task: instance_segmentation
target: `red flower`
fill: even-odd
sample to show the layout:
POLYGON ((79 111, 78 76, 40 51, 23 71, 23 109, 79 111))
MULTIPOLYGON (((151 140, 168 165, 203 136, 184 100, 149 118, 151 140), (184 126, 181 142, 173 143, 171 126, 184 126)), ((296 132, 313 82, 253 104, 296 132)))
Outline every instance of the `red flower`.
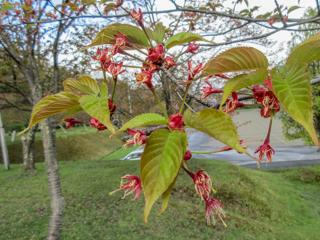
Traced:
POLYGON ((102 49, 98 48, 95 56, 92 57, 92 59, 99 61, 100 61, 100 64, 104 66, 104 65, 108 64, 107 65, 111 62, 111 56, 109 54, 109 49, 107 48, 102 49))
POLYGON ((203 67, 203 64, 202 63, 198 64, 195 68, 192 68, 192 64, 191 60, 189 61, 188 62, 188 79, 187 84, 190 84, 194 79, 196 76, 196 75, 200 73, 203 67))
POLYGON ((202 200, 208 199, 210 194, 212 190, 212 181, 209 175, 203 170, 198 170, 196 173, 192 174, 192 178, 195 186, 195 190, 202 200))
POLYGON ((278 100, 274 94, 273 93, 273 92, 263 87, 259 86, 254 86, 252 89, 254 98, 255 98, 258 103, 262 105, 262 107, 260 111, 261 116, 265 118, 267 118, 269 117, 280 110, 280 104, 278 100))
POLYGON ((95 128, 99 131, 102 131, 107 129, 108 128, 97 119, 95 118, 91 118, 90 121, 90 125, 95 128))
POLYGON ((162 44, 158 44, 157 46, 148 50, 148 55, 147 59, 153 63, 157 65, 161 65, 164 59, 164 52, 165 50, 163 45, 162 44))
POLYGON ((126 36, 121 33, 119 33, 115 35, 115 42, 111 50, 112 54, 114 55, 120 52, 124 49, 124 47, 128 45, 128 40, 126 36))
POLYGON ((113 116, 114 111, 115 113, 116 107, 116 106, 111 99, 108 99, 108 108, 111 116, 112 114, 113 116))
POLYGON ((244 105, 243 103, 239 102, 237 93, 236 92, 232 92, 232 98, 227 100, 226 105, 224 111, 224 112, 229 113, 234 111, 238 108, 243 107, 244 105))
POLYGON ((64 121, 65 121, 65 125, 67 129, 70 128, 74 127, 76 124, 81 124, 82 122, 78 120, 77 120, 74 118, 65 118, 64 121))
POLYGON ((189 43, 186 51, 187 53, 191 53, 193 54, 197 52, 199 48, 199 45, 193 42, 191 43, 189 43))
POLYGON ((256 149, 255 153, 259 153, 259 159, 261 162, 263 158, 266 154, 266 157, 269 162, 272 162, 272 156, 275 154, 275 150, 272 148, 270 144, 269 137, 267 137, 263 144, 256 149))
POLYGON ((212 197, 210 198, 205 199, 205 216, 207 221, 207 225, 215 225, 216 223, 216 217, 220 219, 224 226, 227 227, 227 226, 224 221, 223 218, 225 218, 225 215, 222 204, 219 200, 212 197))
POLYGON ((223 91, 221 89, 213 88, 211 84, 208 82, 206 82, 207 86, 203 88, 202 89, 202 93, 205 98, 212 94, 218 93, 222 93, 223 91))
POLYGON ((142 71, 141 73, 137 73, 136 76, 136 80, 138 84, 144 83, 150 90, 153 90, 152 77, 153 75, 151 71, 142 71))
POLYGON ((159 66, 156 65, 149 61, 145 61, 143 64, 143 68, 142 69, 143 71, 147 71, 151 73, 153 73, 158 70, 159 70, 159 66))
POLYGON ((123 62, 117 63, 112 62, 112 64, 111 62, 107 69, 107 73, 108 71, 113 77, 117 77, 120 74, 124 72, 124 70, 122 70, 123 62))
POLYGON ((134 10, 131 10, 130 14, 132 18, 136 20, 140 25, 143 25, 143 15, 141 9, 139 8, 138 10, 132 9, 134 10))
POLYGON ((184 160, 187 161, 191 159, 192 158, 192 154, 190 150, 187 150, 184 156, 184 160))
POLYGON ((176 66, 176 63, 172 57, 168 56, 166 58, 165 56, 164 63, 165 67, 168 69, 172 67, 176 66))
POLYGON ((178 113, 176 114, 174 114, 169 117, 169 123, 168 125, 170 129, 175 130, 184 130, 184 122, 182 114, 178 113))
POLYGON ((147 136, 146 136, 145 132, 139 130, 129 129, 127 131, 129 135, 133 136, 133 138, 126 141, 126 142, 125 146, 140 145, 142 145, 146 143, 147 136))
POLYGON ((139 176, 133 175, 126 175, 122 177, 121 178, 120 187, 114 191, 110 193, 110 195, 121 190, 125 191, 124 192, 124 194, 122 198, 123 199, 127 196, 131 194, 134 194, 134 200, 138 199, 140 197, 142 190, 141 180, 140 180, 139 176))

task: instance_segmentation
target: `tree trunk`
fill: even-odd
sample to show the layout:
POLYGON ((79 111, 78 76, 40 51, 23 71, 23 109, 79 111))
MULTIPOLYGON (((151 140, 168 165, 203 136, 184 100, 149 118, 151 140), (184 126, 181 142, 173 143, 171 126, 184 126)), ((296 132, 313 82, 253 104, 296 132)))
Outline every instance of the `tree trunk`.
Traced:
POLYGON ((22 144, 23 164, 25 170, 27 171, 31 171, 35 170, 34 148, 35 136, 37 130, 37 126, 33 127, 32 127, 26 136, 22 136, 21 138, 22 144))
POLYGON ((175 111, 175 110, 172 104, 171 93, 171 89, 170 84, 167 78, 164 77, 166 76, 162 74, 161 77, 162 89, 162 94, 165 101, 165 103, 166 109, 169 115, 173 114, 175 111))
POLYGON ((48 185, 51 198, 51 215, 50 219, 47 240, 55 240, 60 239, 63 209, 63 198, 61 192, 61 187, 58 169, 58 164, 56 156, 55 133, 53 129, 50 124, 50 120, 46 120, 41 124, 42 130, 43 143, 48 179, 48 185))

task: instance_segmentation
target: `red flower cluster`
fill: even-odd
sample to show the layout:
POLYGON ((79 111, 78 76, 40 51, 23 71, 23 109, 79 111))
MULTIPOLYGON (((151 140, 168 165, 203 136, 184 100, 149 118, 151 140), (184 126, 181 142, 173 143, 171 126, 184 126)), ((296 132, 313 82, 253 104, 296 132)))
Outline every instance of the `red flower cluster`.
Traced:
POLYGON ((217 199, 212 197, 205 199, 205 216, 207 221, 207 225, 215 225, 216 223, 216 217, 218 217, 224 225, 226 228, 227 226, 222 218, 224 218, 226 217, 224 212, 222 203, 217 199))
POLYGON ((210 176, 203 170, 199 170, 195 173, 192 173, 192 178, 195 186, 195 190, 202 200, 208 199, 212 190, 212 182, 210 176))
POLYGON ((164 61, 164 65, 166 69, 169 69, 177 65, 176 64, 176 63, 172 57, 168 56, 166 57, 165 57, 164 61))
POLYGON ((110 195, 116 192, 120 191, 124 191, 124 194, 122 198, 123 199, 127 196, 131 194, 135 195, 134 196, 134 200, 138 199, 140 197, 142 190, 142 186, 141 181, 139 176, 133 175, 126 175, 122 177, 121 178, 120 187, 114 191, 110 193, 110 195))
POLYGON ((123 49, 127 46, 128 46, 128 38, 124 35, 121 33, 117 33, 119 34, 115 35, 115 40, 114 38, 115 43, 113 45, 111 50, 112 54, 112 55, 116 55, 117 53, 121 53, 123 49))
POLYGON ((66 128, 69 129, 67 128, 71 128, 73 127, 77 124, 81 124, 82 122, 74 118, 65 118, 64 120, 66 128))
POLYGON ((199 45, 193 42, 191 43, 189 43, 187 48, 186 51, 187 53, 191 53, 194 54, 198 51, 199 47, 199 45))
POLYGON ((107 70, 111 62, 111 55, 109 55, 109 49, 107 48, 102 49, 98 48, 95 56, 92 57, 92 59, 100 62, 101 68, 105 71, 107 70))
POLYGON ((131 17, 137 21, 139 25, 141 25, 142 27, 143 23, 143 15, 141 9, 139 8, 138 10, 132 9, 130 13, 131 17))
POLYGON ((188 81, 187 79, 186 84, 191 84, 191 83, 194 79, 196 76, 196 75, 200 73, 203 67, 203 64, 201 63, 197 65, 197 66, 193 68, 192 65, 192 61, 190 61, 192 60, 188 61, 188 81))
POLYGON ((111 62, 106 70, 108 72, 115 78, 115 77, 124 72, 124 70, 122 70, 123 63, 121 62, 119 63, 111 62))
POLYGON ((280 110, 280 104, 278 100, 271 90, 268 89, 264 87, 257 85, 252 88, 254 98, 256 99, 257 103, 261 104, 261 106, 260 115, 265 118, 271 117, 273 115, 280 110))
POLYGON ((181 113, 176 113, 178 114, 174 114, 169 117, 169 121, 168 125, 171 130, 176 130, 183 131, 184 129, 184 122, 183 117, 181 113))
POLYGON ((136 80, 138 84, 141 84, 142 83, 146 85, 149 89, 153 91, 152 77, 153 75, 152 71, 143 70, 142 72, 136 74, 136 80))
POLYGON ((226 100, 226 105, 224 111, 224 112, 229 113, 233 112, 238 108, 242 107, 246 104, 239 102, 237 93, 236 92, 232 92, 232 96, 231 100, 229 97, 227 101, 226 100))
POLYGON ((102 131, 107 129, 108 128, 97 119, 95 118, 91 118, 90 121, 90 125, 95 128, 99 131, 102 131))
POLYGON ((162 64, 164 60, 165 50, 163 45, 162 44, 158 44, 156 47, 152 48, 149 49, 148 52, 147 60, 151 62, 156 65, 160 65, 162 64))
POLYGON ((262 160, 265 155, 267 159, 269 162, 272 162, 272 157, 275 153, 275 151, 270 144, 269 137, 267 137, 263 144, 256 149, 255 153, 259 153, 259 161, 263 161, 262 160))
POLYGON ((220 93, 224 92, 220 89, 212 87, 212 85, 208 82, 206 81, 205 83, 208 85, 201 89, 204 98, 205 98, 211 95, 212 94, 220 93))
POLYGON ((129 135, 131 135, 133 138, 126 141, 126 142, 125 146, 140 145, 142 145, 146 143, 147 137, 145 132, 139 130, 129 129, 127 131, 129 135))

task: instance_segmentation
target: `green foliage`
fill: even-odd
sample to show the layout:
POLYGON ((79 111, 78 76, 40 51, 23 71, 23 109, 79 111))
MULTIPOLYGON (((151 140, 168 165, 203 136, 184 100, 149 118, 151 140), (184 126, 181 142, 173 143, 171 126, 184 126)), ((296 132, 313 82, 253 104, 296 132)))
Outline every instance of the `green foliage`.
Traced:
POLYGON ((266 57, 263 53, 256 49, 252 47, 236 47, 226 51, 211 59, 205 64, 203 71, 203 75, 207 75, 220 73, 235 72, 243 71, 247 70, 266 69, 268 66, 268 61, 266 57))
MULTIPOLYGON (((286 138, 290 140, 300 139, 302 138, 305 142, 307 144, 312 144, 312 140, 309 135, 307 131, 299 124, 292 119, 286 112, 281 112, 280 117, 282 121, 283 127, 283 131, 286 138)), ((318 85, 313 87, 313 111, 314 115, 315 127, 318 137, 320 136, 320 86, 318 85)))
POLYGON ((108 106, 108 99, 107 97, 103 97, 88 95, 84 95, 86 96, 81 96, 79 101, 80 103, 81 108, 92 117, 96 118, 97 119, 102 123, 103 123, 113 134, 115 130, 110 119, 110 114, 108 106))
POLYGON ((306 72, 305 68, 292 68, 284 67, 278 69, 274 71, 272 80, 274 92, 283 107, 289 114, 292 118, 303 126, 307 131, 311 137, 315 145, 319 145, 316 131, 313 124, 312 100, 311 93, 310 76, 308 72, 306 72))
POLYGON ((124 131, 130 128, 137 128, 155 125, 166 125, 168 121, 167 120, 166 118, 158 114, 154 113, 144 113, 146 114, 141 114, 133 118, 123 125, 119 130, 120 131, 124 131))
POLYGON ((268 74, 267 69, 258 69, 257 71, 249 73, 250 74, 242 74, 235 77, 227 81, 224 87, 223 96, 220 105, 220 110, 226 101, 233 91, 237 91, 257 84, 262 84, 265 79, 266 79, 267 75, 268 74))
POLYGON ((66 79, 63 83, 64 91, 70 92, 75 94, 78 95, 85 94, 94 95, 98 95, 100 91, 99 85, 98 85, 97 81, 91 78, 90 76, 89 76, 84 75, 80 76, 76 79, 66 79))
POLYGON ((231 147, 241 153, 245 153, 245 149, 240 145, 240 139, 237 132, 237 129, 229 115, 219 110, 211 109, 205 109, 192 115, 191 111, 186 111, 184 116, 185 122, 187 126, 198 130, 205 133, 223 143, 231 147))
POLYGON ((195 41, 208 41, 201 36, 197 34, 189 32, 180 32, 170 37, 167 41, 165 45, 165 47, 169 49, 175 46, 176 46, 188 43, 195 41))
POLYGON ((319 33, 307 39, 303 42, 294 48, 290 54, 287 60, 287 65, 292 67, 297 66, 305 66, 305 67, 312 62, 318 60, 320 60, 320 33, 319 33))
POLYGON ((100 45, 109 44, 113 44, 114 42, 114 38, 116 34, 121 33, 127 37, 130 44, 132 44, 136 47, 141 48, 145 48, 149 47, 149 44, 148 39, 143 31, 137 27, 127 24, 114 23, 109 25, 98 33, 94 40, 92 42, 88 47, 96 46, 100 45))
POLYGON ((162 43, 164 40, 165 35, 167 30, 165 26, 160 22, 155 25, 154 30, 148 29, 147 31, 151 39, 157 42, 158 43, 162 43))
POLYGON ((33 126, 45 119, 63 112, 72 111, 79 108, 79 98, 78 96, 68 92, 61 92, 56 94, 47 96, 43 98, 35 105, 34 105, 30 120, 28 127, 24 132, 27 131, 33 126))
POLYGON ((145 199, 144 220, 146 222, 153 205, 160 196, 166 192, 175 179, 178 173, 186 150, 187 142, 186 133, 179 131, 170 131, 166 129, 155 130, 150 136, 141 159, 141 177, 145 199))

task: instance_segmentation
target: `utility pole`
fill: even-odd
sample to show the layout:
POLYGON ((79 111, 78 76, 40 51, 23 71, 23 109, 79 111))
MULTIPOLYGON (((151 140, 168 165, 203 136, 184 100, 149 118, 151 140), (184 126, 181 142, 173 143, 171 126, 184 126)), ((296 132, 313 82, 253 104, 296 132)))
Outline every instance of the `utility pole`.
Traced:
POLYGON ((4 130, 2 121, 1 116, 1 112, 0 115, 0 143, 2 151, 2 156, 4 164, 5 169, 9 170, 9 160, 7 147, 5 139, 5 130, 4 130))

